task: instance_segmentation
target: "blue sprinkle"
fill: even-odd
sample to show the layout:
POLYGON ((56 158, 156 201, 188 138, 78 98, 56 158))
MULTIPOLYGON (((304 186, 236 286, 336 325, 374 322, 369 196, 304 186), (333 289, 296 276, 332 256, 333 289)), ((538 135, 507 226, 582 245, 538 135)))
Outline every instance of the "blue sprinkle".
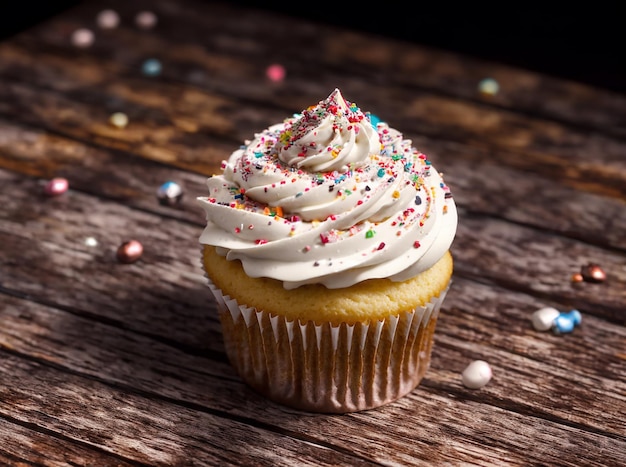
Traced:
POLYGON ((581 323, 582 317, 579 311, 573 308, 570 312, 566 313, 562 313, 562 315, 567 317, 575 324, 573 325, 578 325, 581 323))
POLYGON ((382 120, 377 116, 368 112, 367 115, 368 116, 372 126, 375 129, 377 129, 377 126, 382 120))
POLYGON ((152 58, 145 61, 142 66, 142 70, 145 75, 152 76, 156 76, 160 74, 162 69, 162 66, 160 61, 156 59, 152 58))
POLYGON ((575 309, 573 309, 566 313, 560 313, 553 323, 552 329, 555 334, 566 333, 572 332, 575 326, 579 325, 582 321, 582 317, 579 311, 575 309))
POLYGON ((415 205, 421 205, 422 201, 420 196, 418 194, 415 198, 415 205))
POLYGON ((553 324, 552 329, 555 334, 568 333, 572 332, 574 328, 574 324, 573 320, 561 313, 555 320, 553 324))

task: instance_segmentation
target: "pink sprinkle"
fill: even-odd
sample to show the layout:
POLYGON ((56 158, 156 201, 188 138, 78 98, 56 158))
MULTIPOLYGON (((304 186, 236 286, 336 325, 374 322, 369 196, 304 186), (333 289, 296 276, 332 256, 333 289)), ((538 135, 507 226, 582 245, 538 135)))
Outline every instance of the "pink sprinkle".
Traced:
POLYGON ((266 75, 271 81, 276 82, 280 82, 285 78, 286 72, 285 68, 279 64, 271 64, 266 70, 266 75))
POLYGON ((45 189, 45 193, 50 196, 56 196, 60 195, 64 193, 68 190, 69 184, 67 179, 58 177, 52 179, 46 184, 45 189))
POLYGON ((158 20, 156 14, 150 11, 141 11, 136 15, 135 20, 136 25, 140 28, 145 30, 154 28, 153 27, 157 24, 158 20))
POLYGON ((71 40, 73 45, 79 48, 88 48, 93 44, 94 40, 94 33, 90 30, 85 28, 81 28, 76 30, 72 33, 71 40))

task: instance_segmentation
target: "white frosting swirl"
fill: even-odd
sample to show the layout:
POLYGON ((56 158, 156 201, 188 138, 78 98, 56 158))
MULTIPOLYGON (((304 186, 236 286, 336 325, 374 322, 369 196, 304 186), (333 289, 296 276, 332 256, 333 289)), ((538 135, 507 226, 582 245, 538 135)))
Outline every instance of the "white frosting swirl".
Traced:
POLYGON ((450 247, 456 232, 457 214, 449 189, 423 153, 412 147, 412 142, 384 123, 375 124, 373 116, 364 114, 358 107, 345 101, 339 90, 335 90, 326 100, 255 135, 254 139, 236 151, 223 164, 223 174, 208 178, 209 196, 197 199, 206 212, 207 224, 199 239, 201 243, 215 246, 229 259, 239 259, 250 277, 269 277, 282 281, 285 288, 290 289, 306 284, 319 283, 329 288, 342 288, 372 278, 388 278, 394 281, 406 280, 433 266, 450 247))

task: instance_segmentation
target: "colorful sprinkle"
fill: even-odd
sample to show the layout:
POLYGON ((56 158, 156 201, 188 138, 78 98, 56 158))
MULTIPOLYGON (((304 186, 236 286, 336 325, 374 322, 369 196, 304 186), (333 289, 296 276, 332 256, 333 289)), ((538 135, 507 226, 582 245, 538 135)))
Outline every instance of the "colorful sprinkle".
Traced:
POLYGON ((286 70, 282 65, 278 64, 273 64, 268 66, 266 70, 266 76, 273 82, 278 82, 283 81, 286 75, 286 70))
POLYGON ((69 187, 69 183, 67 179, 58 177, 52 179, 46 184, 44 189, 45 193, 49 196, 58 196, 66 192, 69 187))
POLYGON ((580 272, 582 277, 584 281, 589 282, 598 283, 602 282, 606 280, 606 274, 598 264, 590 263, 581 268, 580 272))
POLYGON ((115 11, 110 9, 106 9, 101 11, 96 17, 96 21, 98 25, 101 29, 112 29, 116 28, 119 24, 120 20, 119 14, 115 11))
POLYGON ((158 19, 155 13, 148 11, 140 11, 135 17, 135 24, 140 28, 146 30, 151 29, 157 25, 158 19))
POLYGON ((143 252, 143 246, 139 241, 135 240, 131 240, 121 244, 118 249, 116 254, 118 261, 125 264, 129 264, 135 262, 142 256, 143 252))
POLYGON ((165 205, 174 205, 179 203, 183 196, 183 191, 180 185, 172 181, 167 181, 157 189, 157 198, 160 204, 165 205))
POLYGON ((545 307, 535 311, 531 317, 533 327, 538 331, 546 331, 551 329, 554 323, 555 319, 559 316, 560 312, 556 309, 552 307, 545 307))
POLYGON ((382 121, 377 115, 367 112, 366 115, 369 119, 373 128, 376 129, 377 129, 377 125, 382 121))
POLYGON ((471 389, 477 389, 486 385, 492 379, 492 372, 491 368, 487 362, 482 360, 475 360, 466 367, 461 374, 463 385, 471 389))
POLYGON ((491 78, 485 78, 479 82, 479 86, 478 87, 481 94, 485 95, 492 96, 496 95, 499 91, 499 83, 495 79, 491 78))
POLYGON ((80 48, 86 48, 90 47, 93 43, 95 38, 94 33, 90 30, 86 28, 81 28, 74 31, 71 36, 71 41, 74 46, 80 48))
POLYGON ((143 62, 142 67, 142 71, 145 75, 150 76, 157 76, 161 73, 162 69, 161 63, 158 59, 152 58, 143 62))
POLYGON ((579 311, 574 309, 567 313, 560 313, 555 319, 552 328, 553 334, 558 334, 569 333, 573 331, 574 327, 580 324, 582 320, 582 317, 579 311))
POLYGON ((119 112, 114 112, 109 118, 109 123, 113 126, 120 129, 124 128, 128 125, 129 121, 128 117, 125 113, 119 112))

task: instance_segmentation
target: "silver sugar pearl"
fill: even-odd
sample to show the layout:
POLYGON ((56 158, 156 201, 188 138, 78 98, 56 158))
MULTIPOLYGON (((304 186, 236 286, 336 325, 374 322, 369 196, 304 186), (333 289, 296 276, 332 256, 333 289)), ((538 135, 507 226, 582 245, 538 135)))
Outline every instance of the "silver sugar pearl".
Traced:
POLYGON ((180 202, 183 196, 183 191, 180 185, 173 181, 169 181, 161 185, 157 191, 157 197, 160 204, 165 205, 174 205, 180 202))

